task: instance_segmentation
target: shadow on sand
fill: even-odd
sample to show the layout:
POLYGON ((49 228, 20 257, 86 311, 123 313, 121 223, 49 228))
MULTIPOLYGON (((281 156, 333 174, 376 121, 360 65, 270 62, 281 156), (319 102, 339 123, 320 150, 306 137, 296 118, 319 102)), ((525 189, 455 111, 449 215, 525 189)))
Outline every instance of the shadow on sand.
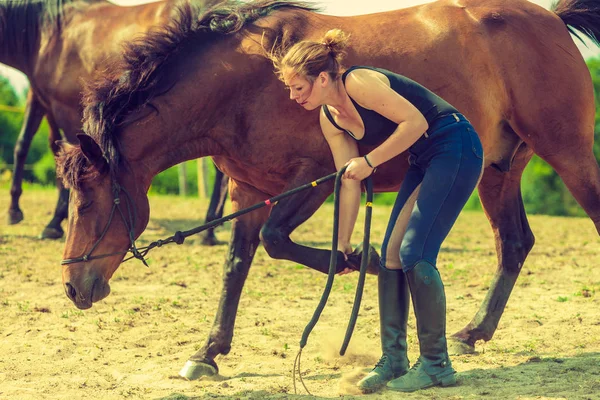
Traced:
MULTIPOLYGON (((212 393, 205 393, 200 396, 175 394, 156 400, 194 400, 217 399, 262 399, 277 400, 341 398, 345 400, 354 399, 447 399, 521 399, 528 398, 577 399, 600 399, 600 353, 586 353, 573 357, 531 357, 528 361, 515 366, 467 370, 458 374, 458 384, 453 387, 428 389, 413 393, 399 393, 384 390, 375 394, 356 396, 342 394, 331 397, 312 396, 303 394, 280 393, 263 390, 257 391, 242 391, 229 395, 223 395, 212 393)), ((326 380, 341 378, 339 374, 330 375, 319 375, 326 380)), ((319 376, 303 378, 309 389, 311 388, 307 381, 319 380, 319 376)), ((301 384, 297 382, 298 392, 304 392, 301 384)))

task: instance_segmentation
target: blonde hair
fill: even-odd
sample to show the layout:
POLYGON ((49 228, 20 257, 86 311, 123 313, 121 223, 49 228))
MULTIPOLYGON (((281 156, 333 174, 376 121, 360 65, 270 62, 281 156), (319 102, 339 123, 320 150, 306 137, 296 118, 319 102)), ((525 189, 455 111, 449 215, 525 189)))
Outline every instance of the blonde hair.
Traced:
POLYGON ((275 54, 271 52, 271 58, 275 68, 275 72, 279 79, 283 81, 283 70, 291 70, 312 82, 322 72, 327 72, 334 81, 340 76, 342 68, 341 61, 346 54, 345 50, 348 44, 348 37, 341 29, 332 29, 325 33, 324 37, 318 42, 306 40, 296 43, 283 54, 275 54))

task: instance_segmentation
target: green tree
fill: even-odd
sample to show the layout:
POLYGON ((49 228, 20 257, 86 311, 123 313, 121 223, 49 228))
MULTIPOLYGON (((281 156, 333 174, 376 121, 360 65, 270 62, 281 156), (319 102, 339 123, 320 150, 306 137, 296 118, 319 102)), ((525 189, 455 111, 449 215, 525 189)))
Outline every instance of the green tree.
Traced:
MULTIPOLYGON (((12 154, 22 119, 22 114, 9 110, 0 110, 0 163, 5 162, 11 163, 13 156, 12 154)), ((10 107, 19 107, 19 98, 14 89, 10 84, 7 78, 0 76, 0 104, 10 107)))
MULTIPOLYGON (((5 106, 0 108, 0 166, 14 163, 14 149, 23 121, 23 111, 21 110, 24 106, 22 98, 18 95, 6 77, 0 76, 0 105, 5 106)), ((34 138, 28 153, 26 163, 30 165, 34 164, 45 156, 47 165, 49 160, 53 164, 52 156, 48 144, 48 127, 45 120, 40 127, 34 138)), ((35 174, 33 169, 26 169, 25 174, 25 180, 35 181, 46 184, 54 184, 53 173, 50 174, 45 171, 35 174), (42 179, 36 179, 36 176, 45 177, 42 179)), ((49 167, 53 170, 53 166, 49 167)))
POLYGON ((595 132, 594 153, 597 160, 600 160, 600 58, 596 58, 588 61, 588 67, 590 71, 594 88, 594 92, 596 101, 595 126, 595 132))
POLYGON ((5 105, 13 107, 18 107, 20 104, 20 100, 16 92, 6 77, 0 76, 0 102, 5 105))

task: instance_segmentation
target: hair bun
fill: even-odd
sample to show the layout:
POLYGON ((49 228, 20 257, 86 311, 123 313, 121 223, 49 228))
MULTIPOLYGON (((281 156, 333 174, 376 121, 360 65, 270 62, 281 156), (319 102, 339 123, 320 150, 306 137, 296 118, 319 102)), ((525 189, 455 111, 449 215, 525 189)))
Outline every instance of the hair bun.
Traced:
POLYGON ((335 58, 342 57, 348 44, 348 37, 342 30, 338 29, 331 29, 325 33, 321 43, 328 48, 329 52, 333 54, 335 58))
POLYGON ((314 39, 301 41, 294 44, 288 49, 286 45, 282 44, 278 50, 273 50, 268 57, 272 60, 279 79, 285 82, 284 73, 284 69, 290 73, 298 74, 310 80, 314 80, 321 72, 327 72, 333 80, 338 79, 342 69, 341 62, 345 54, 345 50, 347 46, 348 37, 341 29, 333 29, 326 32, 323 37, 319 40, 314 39))

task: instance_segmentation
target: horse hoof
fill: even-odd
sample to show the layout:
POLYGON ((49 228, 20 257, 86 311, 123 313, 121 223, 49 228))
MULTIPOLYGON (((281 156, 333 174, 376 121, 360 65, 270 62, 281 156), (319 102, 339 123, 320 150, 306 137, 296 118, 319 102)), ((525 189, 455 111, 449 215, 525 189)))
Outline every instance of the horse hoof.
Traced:
MULTIPOLYGON (((380 257, 374 247, 371 244, 369 247, 369 260, 366 271, 368 274, 377 275, 379 271, 380 257)), ((359 270, 363 255, 364 255, 362 242, 352 253, 348 254, 348 262, 354 269, 359 270)))
POLYGON ((214 361, 205 359, 203 362, 188 360, 182 369, 180 370, 179 375, 189 380, 195 380, 201 377, 206 376, 213 376, 218 374, 218 368, 214 361))
POLYGON ((222 244, 224 242, 219 241, 214 234, 212 235, 207 235, 202 238, 202 245, 210 246, 214 246, 222 244))
POLYGON ((448 354, 453 356, 471 354, 475 354, 475 346, 469 344, 461 340, 451 336, 448 340, 448 354))
POLYGON ((19 209, 15 210, 9 210, 8 220, 8 224, 11 225, 17 224, 23 220, 24 218, 23 212, 19 209))
POLYGON ((53 240, 62 238, 65 232, 61 229, 46 227, 43 231, 40 236, 41 239, 51 239, 53 240))

